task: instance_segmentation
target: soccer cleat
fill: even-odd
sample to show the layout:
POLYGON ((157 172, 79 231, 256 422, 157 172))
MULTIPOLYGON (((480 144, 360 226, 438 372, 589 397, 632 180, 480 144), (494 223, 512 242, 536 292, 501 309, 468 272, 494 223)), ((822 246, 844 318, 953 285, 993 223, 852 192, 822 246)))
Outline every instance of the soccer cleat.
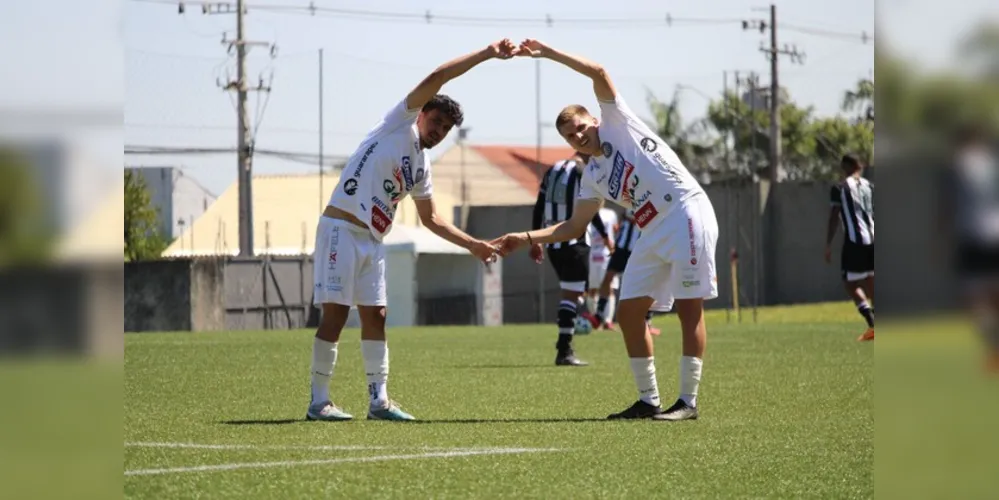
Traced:
POLYGON ((868 328, 866 332, 864 334, 857 338, 858 341, 870 341, 874 340, 874 329, 872 328, 868 328))
POLYGON ((353 419, 353 416, 345 412, 329 401, 325 401, 317 404, 311 404, 307 411, 306 420, 315 421, 344 421, 353 419))
POLYGON ((612 414, 607 417, 609 420, 624 419, 641 419, 654 418, 663 412, 661 406, 652 405, 639 399, 638 401, 623 411, 618 413, 612 414))
POLYGON ((688 405, 682 399, 678 399, 672 406, 661 413, 652 417, 654 420, 674 421, 688 420, 696 420, 698 417, 698 411, 696 407, 692 407, 688 405))
POLYGON ((417 420, 413 416, 402 410, 397 403, 390 401, 387 406, 380 408, 370 408, 367 417, 370 420, 401 421, 412 421, 417 420))
POLYGON ((586 311, 579 313, 579 316, 589 321, 594 329, 600 327, 600 321, 592 314, 586 311))
POLYGON ((555 363, 558 366, 588 366, 589 363, 579 359, 574 355, 574 351, 570 348, 559 348, 556 356, 555 363))

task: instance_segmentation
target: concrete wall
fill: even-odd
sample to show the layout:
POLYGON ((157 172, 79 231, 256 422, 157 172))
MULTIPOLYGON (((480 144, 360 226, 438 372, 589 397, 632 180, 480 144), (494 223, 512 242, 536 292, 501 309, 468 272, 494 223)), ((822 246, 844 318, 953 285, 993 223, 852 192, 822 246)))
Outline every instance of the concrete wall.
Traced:
POLYGON ((125 331, 133 332, 150 331, 205 331, 220 330, 225 327, 224 312, 221 301, 223 286, 223 262, 215 259, 197 260, 167 260, 124 264, 124 282, 125 298, 124 309, 125 331))

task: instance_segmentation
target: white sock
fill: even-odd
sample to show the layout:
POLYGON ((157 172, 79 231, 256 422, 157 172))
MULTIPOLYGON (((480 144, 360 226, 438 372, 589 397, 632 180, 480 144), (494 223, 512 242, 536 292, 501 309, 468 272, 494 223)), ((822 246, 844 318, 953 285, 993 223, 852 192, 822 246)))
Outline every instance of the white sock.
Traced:
POLYGON ((606 314, 603 316, 607 322, 613 322, 616 309, 617 298, 616 289, 612 289, 610 296, 608 298, 606 314))
POLYGON ((639 399, 654 406, 660 406, 660 400, 655 373, 654 357, 646 358, 630 358, 630 363, 631 367, 639 393, 639 399))
POLYGON ((389 370, 389 355, 386 341, 361 340, 361 345, 370 398, 371 407, 383 407, 388 404, 387 387, 387 381, 389 370))
POLYGON ((329 386, 333 373, 338 354, 338 343, 325 341, 317 337, 314 340, 311 370, 311 393, 312 403, 320 403, 329 400, 329 386))
POLYGON ((680 398, 691 407, 696 407, 696 398, 702 371, 702 359, 696 357, 682 356, 680 360, 680 398))

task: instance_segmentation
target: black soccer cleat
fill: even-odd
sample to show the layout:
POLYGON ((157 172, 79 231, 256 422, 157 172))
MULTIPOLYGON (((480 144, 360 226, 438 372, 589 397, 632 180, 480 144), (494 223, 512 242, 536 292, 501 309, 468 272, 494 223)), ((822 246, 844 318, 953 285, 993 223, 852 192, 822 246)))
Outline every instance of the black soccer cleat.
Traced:
POLYGON ((589 363, 579 359, 575 356, 573 351, 571 349, 567 350, 559 350, 554 363, 558 366, 588 366, 589 363))
POLYGON ((672 406, 660 414, 653 417, 656 420, 673 421, 690 420, 694 420, 698 419, 698 411, 696 407, 689 406, 686 402, 679 398, 672 406))
POLYGON ((612 414, 607 417, 609 420, 622 419, 641 419, 654 418, 663 412, 661 406, 652 405, 644 401, 639 400, 624 411, 618 413, 612 414))

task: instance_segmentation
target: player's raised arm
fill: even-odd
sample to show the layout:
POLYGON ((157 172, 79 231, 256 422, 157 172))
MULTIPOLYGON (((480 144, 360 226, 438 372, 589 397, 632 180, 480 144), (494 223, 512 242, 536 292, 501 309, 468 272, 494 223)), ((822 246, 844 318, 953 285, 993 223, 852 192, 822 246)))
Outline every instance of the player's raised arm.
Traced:
POLYGON ((453 59, 441 65, 422 80, 408 95, 406 100, 407 108, 411 110, 421 108, 436 95, 444 84, 462 75, 475 66, 487 60, 495 58, 502 59, 508 59, 514 56, 518 51, 517 47, 507 38, 493 43, 482 49, 453 59))
POLYGON ((547 58, 565 65, 589 78, 593 81, 593 86, 597 99, 603 101, 613 101, 616 95, 616 91, 612 82, 605 69, 601 65, 578 56, 568 54, 554 49, 535 39, 526 39, 520 45, 516 55, 547 58))

